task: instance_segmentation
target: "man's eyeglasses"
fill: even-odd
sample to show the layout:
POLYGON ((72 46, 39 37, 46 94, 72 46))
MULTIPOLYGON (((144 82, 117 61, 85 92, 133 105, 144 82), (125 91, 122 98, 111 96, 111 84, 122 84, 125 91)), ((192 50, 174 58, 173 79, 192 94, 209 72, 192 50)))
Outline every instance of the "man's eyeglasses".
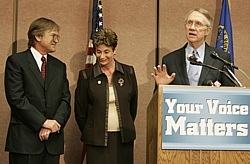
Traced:
POLYGON ((60 38, 60 35, 56 34, 52 34, 49 36, 52 36, 54 41, 55 40, 57 39, 59 42, 60 38))
POLYGON ((185 24, 188 28, 192 27, 193 24, 195 28, 200 28, 205 26, 209 26, 208 25, 204 25, 204 24, 198 21, 196 21, 188 20, 185 24))

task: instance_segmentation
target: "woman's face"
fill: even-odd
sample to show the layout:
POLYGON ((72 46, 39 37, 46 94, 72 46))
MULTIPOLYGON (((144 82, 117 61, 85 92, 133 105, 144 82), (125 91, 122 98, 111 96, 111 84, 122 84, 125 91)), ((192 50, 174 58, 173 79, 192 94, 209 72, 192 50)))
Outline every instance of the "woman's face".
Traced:
POLYGON ((114 63, 114 56, 116 53, 116 49, 113 51, 112 47, 109 47, 103 44, 96 47, 96 56, 100 64, 100 66, 112 66, 110 65, 114 63))

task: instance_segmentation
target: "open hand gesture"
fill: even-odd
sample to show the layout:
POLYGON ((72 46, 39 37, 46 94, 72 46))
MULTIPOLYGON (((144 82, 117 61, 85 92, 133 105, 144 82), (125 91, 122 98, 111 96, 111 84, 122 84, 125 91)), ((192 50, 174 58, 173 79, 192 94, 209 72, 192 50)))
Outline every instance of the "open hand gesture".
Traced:
POLYGON ((171 74, 171 76, 169 76, 166 69, 166 65, 164 63, 162 67, 159 65, 156 67, 154 67, 154 73, 151 73, 152 77, 154 78, 157 85, 167 85, 171 83, 174 79, 176 74, 174 73, 171 74))

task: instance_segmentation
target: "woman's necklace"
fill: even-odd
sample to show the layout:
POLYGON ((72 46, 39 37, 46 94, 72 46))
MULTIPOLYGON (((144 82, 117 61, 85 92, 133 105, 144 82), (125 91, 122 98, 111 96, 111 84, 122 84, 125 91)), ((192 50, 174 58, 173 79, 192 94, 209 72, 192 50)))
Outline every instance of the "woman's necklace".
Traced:
POLYGON ((101 68, 103 73, 107 76, 108 80, 109 87, 110 86, 112 85, 112 78, 115 68, 116 67, 111 68, 107 68, 109 69, 102 67, 104 68, 101 68))

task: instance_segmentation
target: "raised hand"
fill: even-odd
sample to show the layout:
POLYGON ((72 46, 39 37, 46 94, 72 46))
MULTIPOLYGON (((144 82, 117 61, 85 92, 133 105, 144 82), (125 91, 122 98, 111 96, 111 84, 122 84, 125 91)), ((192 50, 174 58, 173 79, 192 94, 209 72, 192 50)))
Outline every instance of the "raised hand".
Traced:
POLYGON ((167 85, 171 83, 174 79, 176 74, 174 73, 171 74, 171 76, 169 76, 166 69, 166 65, 164 63, 162 67, 159 65, 156 67, 154 67, 154 73, 151 73, 151 76, 154 78, 157 85, 167 85))

